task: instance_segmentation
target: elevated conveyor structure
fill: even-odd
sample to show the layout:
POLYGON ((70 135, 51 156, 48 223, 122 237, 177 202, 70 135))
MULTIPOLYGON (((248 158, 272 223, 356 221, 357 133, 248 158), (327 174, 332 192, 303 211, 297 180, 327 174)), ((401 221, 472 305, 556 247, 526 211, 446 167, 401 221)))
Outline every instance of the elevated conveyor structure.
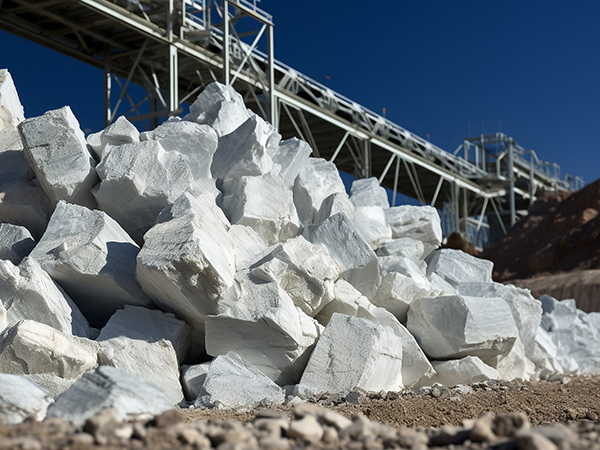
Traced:
POLYGON ((477 246, 484 246, 489 239, 489 227, 505 231, 536 194, 581 188, 583 180, 569 176, 561 179, 558 165, 542 166, 536 154, 519 147, 513 139, 502 134, 466 139, 456 152, 450 153, 274 59, 273 18, 257 6, 256 0, 0 0, 0 28, 104 70, 104 116, 106 126, 122 114, 147 128, 156 126, 161 118, 181 114, 184 103, 191 103, 206 85, 215 80, 232 85, 243 95, 247 105, 275 125, 284 138, 296 136, 309 142, 315 156, 334 161, 338 168, 357 177, 377 177, 382 185, 392 190, 394 203, 398 193, 412 197, 424 204, 431 204, 442 210, 446 233, 456 230, 468 235, 477 246), (145 94, 137 99, 131 84, 142 86, 145 94))

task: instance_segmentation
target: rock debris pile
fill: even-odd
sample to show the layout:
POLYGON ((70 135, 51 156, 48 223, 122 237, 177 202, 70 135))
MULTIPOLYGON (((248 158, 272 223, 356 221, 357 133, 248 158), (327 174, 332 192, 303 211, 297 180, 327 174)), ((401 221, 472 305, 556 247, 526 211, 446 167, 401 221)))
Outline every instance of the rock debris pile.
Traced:
MULTIPOLYGON (((69 106, 26 120, 9 72, 0 71, 0 331, 0 418, 14 424, 29 416, 61 418, 79 426, 104 409, 112 409, 119 420, 155 415, 187 400, 197 407, 250 407, 291 402, 323 392, 344 395, 359 391, 399 391, 406 387, 465 384, 492 379, 547 379, 600 370, 600 315, 578 312, 573 303, 533 298, 529 291, 492 282, 492 263, 455 250, 438 249, 442 239, 439 216, 433 207, 390 206, 384 189, 373 179, 354 181, 349 197, 333 163, 311 156, 310 146, 296 139, 283 140, 273 127, 246 108, 239 93, 216 82, 205 88, 183 119, 173 117, 154 130, 140 133, 123 116, 103 131, 85 138, 69 106)), ((314 416, 308 415, 306 427, 318 424, 314 416)))

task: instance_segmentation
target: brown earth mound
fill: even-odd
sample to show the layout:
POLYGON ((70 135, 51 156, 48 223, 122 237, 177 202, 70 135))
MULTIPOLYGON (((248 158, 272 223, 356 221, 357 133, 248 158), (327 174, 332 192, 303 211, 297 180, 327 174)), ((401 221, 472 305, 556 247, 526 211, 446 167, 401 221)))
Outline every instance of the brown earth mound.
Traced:
POLYGON ((551 274, 580 271, 600 268, 600 178, 579 191, 545 197, 535 202, 530 209, 529 214, 515 225, 508 235, 501 240, 496 246, 483 252, 480 256, 495 262, 494 279, 501 282, 519 279, 526 279, 551 274))

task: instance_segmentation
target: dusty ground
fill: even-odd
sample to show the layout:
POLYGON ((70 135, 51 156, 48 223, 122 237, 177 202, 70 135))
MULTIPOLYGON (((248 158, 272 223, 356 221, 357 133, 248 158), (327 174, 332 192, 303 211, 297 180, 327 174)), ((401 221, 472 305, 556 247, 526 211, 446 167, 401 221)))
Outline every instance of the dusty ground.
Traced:
MULTIPOLYGON (((555 382, 510 383, 483 387, 473 386, 475 390, 471 394, 457 395, 446 392, 437 398, 430 395, 408 394, 388 394, 385 399, 362 397, 359 404, 332 405, 331 398, 325 397, 320 403, 349 417, 356 413, 362 413, 371 420, 395 426, 410 426, 439 427, 445 425, 459 425, 463 419, 474 419, 486 412, 497 414, 523 412, 528 416, 532 424, 543 424, 587 420, 598 422, 600 417, 600 376, 586 376, 555 382)), ((213 409, 211 410, 185 410, 184 414, 187 421, 218 418, 246 422, 253 419, 258 410, 239 412, 213 409)), ((279 409, 291 415, 291 407, 280 407, 279 409)))

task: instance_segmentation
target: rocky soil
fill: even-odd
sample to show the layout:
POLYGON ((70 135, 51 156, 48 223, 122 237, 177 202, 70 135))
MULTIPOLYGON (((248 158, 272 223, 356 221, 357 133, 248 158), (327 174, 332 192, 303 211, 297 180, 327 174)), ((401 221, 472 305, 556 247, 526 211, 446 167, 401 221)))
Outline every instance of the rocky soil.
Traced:
POLYGON ((106 411, 95 417, 79 428, 57 419, 47 419, 41 422, 29 421, 13 426, 0 426, 0 449, 74 449, 145 448, 158 449, 189 448, 230 450, 261 448, 268 449, 323 448, 374 449, 392 448, 515 449, 579 449, 600 448, 600 377, 589 376, 550 382, 484 382, 449 390, 443 387, 425 388, 395 393, 350 394, 345 398, 331 395, 315 396, 312 403, 278 407, 274 410, 225 410, 213 409, 168 411, 151 420, 119 423, 106 411))

